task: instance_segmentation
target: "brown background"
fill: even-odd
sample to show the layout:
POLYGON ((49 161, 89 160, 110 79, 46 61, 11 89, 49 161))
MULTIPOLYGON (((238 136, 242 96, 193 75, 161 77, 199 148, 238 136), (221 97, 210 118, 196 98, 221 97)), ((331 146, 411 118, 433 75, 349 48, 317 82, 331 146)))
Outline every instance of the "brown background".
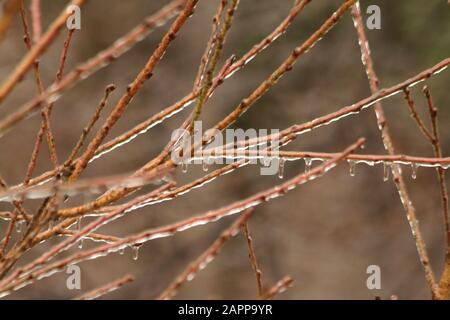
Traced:
MULTIPOLYGON (((370 167, 358 165, 355 177, 350 177, 347 164, 343 164, 326 176, 299 188, 282 198, 258 207, 250 224, 265 284, 270 286, 287 274, 295 279, 293 287, 278 297, 288 299, 372 299, 378 295, 387 299, 392 293, 403 299, 429 298, 429 293, 402 206, 392 182, 383 183, 382 166, 370 167), (380 265, 382 272, 382 291, 369 291, 366 286, 366 267, 373 264, 380 265)), ((318 44, 296 64, 295 68, 239 120, 235 127, 278 129, 313 119, 368 96, 369 92, 350 15, 346 14, 339 24, 318 44)), ((448 56, 450 49, 450 8, 444 0, 375 1, 362 1, 362 11, 370 4, 379 4, 382 11, 382 30, 367 31, 381 87, 388 87, 408 78, 448 56)), ((228 219, 178 234, 174 237, 150 242, 141 248, 139 261, 132 261, 130 249, 122 256, 116 254, 82 264, 82 290, 89 290, 128 273, 136 275, 136 282, 107 297, 111 298, 147 299, 156 297, 184 267, 204 250, 232 220, 228 219)), ((218 1, 200 1, 195 14, 187 23, 155 71, 155 75, 139 93, 109 136, 116 136, 187 94, 191 89, 197 66, 210 30, 210 22, 218 1)), ((98 102, 106 85, 114 82, 118 87, 109 104, 115 103, 143 65, 168 27, 158 29, 120 59, 69 91, 57 103, 52 118, 59 158, 66 158, 98 102)), ((106 227, 101 231, 121 236, 188 217, 233 202, 280 182, 276 176, 260 176, 258 166, 249 166, 173 201, 143 209, 106 227)), ((342 1, 315 1, 311 3, 277 42, 224 84, 209 102, 202 117, 205 127, 214 123, 229 112, 282 62, 295 46, 308 37, 342 1)), ((67 71, 110 44, 168 1, 156 0, 92 0, 82 9, 82 29, 74 37, 67 64, 67 71)), ((228 242, 220 255, 191 282, 184 286, 177 297, 190 299, 255 298, 255 283, 248 261, 244 238, 240 235, 228 242)), ((332 152, 341 150, 361 136, 367 137, 366 153, 384 153, 372 108, 360 114, 302 136, 286 149, 332 152)), ((240 56, 275 27, 287 14, 293 1, 242 0, 224 52, 226 57, 234 53, 240 56)), ((433 169, 419 169, 417 181, 410 178, 410 167, 404 167, 405 177, 417 210, 434 268, 439 276, 443 263, 443 230, 438 187, 433 169)), ((82 177, 127 173, 143 165, 162 148, 173 130, 188 113, 184 111, 126 146, 93 163, 82 177)), ((22 123, 0 140, 0 172, 10 184, 19 183, 23 177, 40 121, 38 116, 22 123)), ((433 153, 410 118, 402 96, 398 94, 383 103, 398 153, 430 157, 433 153)), ((449 76, 448 70, 428 82, 440 113, 441 135, 445 155, 449 154, 450 133, 449 76)), ((20 24, 17 20, 0 47, 0 79, 4 80, 25 52, 20 24)), ((66 274, 61 273, 9 296, 15 298, 69 298, 79 293, 65 289, 66 274)), ((10 113, 33 96, 37 90, 30 74, 3 103, 0 116, 10 113)), ((52 83, 63 38, 61 36, 41 60, 45 84, 52 83)), ((42 0, 45 26, 62 10, 66 0, 42 0)), ((181 183, 200 176, 202 169, 190 167, 186 175, 177 170, 176 177, 181 183)), ((290 177, 304 170, 304 161, 287 163, 286 176, 290 177)), ((50 168, 47 151, 43 147, 38 169, 39 173, 50 168)), ((413 92, 420 110, 425 110, 425 101, 418 86, 413 92)), ((45 251, 53 242, 39 246, 28 258, 45 251)), ((0 222, 0 230, 4 230, 7 222, 0 222)), ((85 248, 93 245, 85 240, 85 248)), ((9 208, 0 203, 0 210, 9 208)))

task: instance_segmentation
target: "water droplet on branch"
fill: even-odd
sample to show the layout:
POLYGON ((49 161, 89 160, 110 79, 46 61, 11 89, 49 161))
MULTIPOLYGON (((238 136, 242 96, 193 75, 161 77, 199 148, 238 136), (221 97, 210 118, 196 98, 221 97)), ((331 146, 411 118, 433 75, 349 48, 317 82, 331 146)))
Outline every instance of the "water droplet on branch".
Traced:
POLYGON ((356 162, 353 160, 348 160, 349 166, 349 168, 350 176, 354 177, 355 175, 356 166, 356 162))
POLYGON ((280 158, 279 160, 278 177, 281 179, 283 179, 284 175, 285 164, 285 160, 284 158, 280 158))
POLYGON ((132 246, 132 259, 134 260, 138 260, 139 254, 139 250, 141 246, 141 244, 136 244, 132 246))
POLYGON ((310 171, 312 162, 312 159, 310 158, 305 157, 304 159, 305 163, 305 173, 308 173, 310 171))
POLYGON ((209 162, 208 158, 204 158, 202 163, 203 167, 203 171, 206 172, 209 170, 209 162))
POLYGON ((390 168, 391 164, 386 162, 383 162, 383 181, 386 182, 389 180, 390 172, 390 168))
POLYGON ((414 181, 417 177, 417 175, 418 165, 416 163, 412 163, 411 165, 412 171, 411 176, 413 180, 414 178, 414 181))
POLYGON ((17 233, 21 233, 22 231, 24 222, 21 220, 20 220, 16 222, 16 231, 17 233))

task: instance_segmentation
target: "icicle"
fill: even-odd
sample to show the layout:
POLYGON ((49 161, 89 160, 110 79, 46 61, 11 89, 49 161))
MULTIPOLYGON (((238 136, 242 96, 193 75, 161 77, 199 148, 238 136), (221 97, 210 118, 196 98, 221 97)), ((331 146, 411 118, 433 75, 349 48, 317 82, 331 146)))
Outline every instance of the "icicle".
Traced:
POLYGON ((23 224, 23 220, 20 220, 16 222, 16 231, 17 233, 21 233, 22 232, 23 224))
POLYGON ((353 160, 348 160, 349 166, 349 168, 350 176, 354 177, 355 176, 356 162, 353 160))
POLYGON ((124 255, 125 251, 125 248, 121 248, 118 252, 120 255, 124 255))
POLYGON ((312 162, 312 159, 310 158, 305 157, 304 159, 305 163, 305 173, 308 173, 310 171, 312 162))
POLYGON ((278 177, 281 179, 283 179, 284 175, 285 164, 285 160, 284 158, 280 158, 279 160, 278 177))
POLYGON ((203 171, 206 172, 207 172, 209 168, 208 165, 209 167, 209 162, 208 158, 204 158, 202 163, 203 167, 203 171))
POLYGON ((77 221, 77 228, 76 226, 77 231, 80 231, 82 228, 82 218, 79 218, 77 221))
POLYGON ((83 248, 83 238, 81 238, 78 243, 78 248, 81 249, 83 248))
POLYGON ((400 164, 396 163, 393 163, 391 166, 393 175, 398 174, 399 176, 402 172, 402 169, 400 164))
POLYGON ((384 162, 383 163, 383 181, 386 182, 389 180, 390 172, 389 168, 391 165, 390 163, 384 162))
POLYGON ((416 163, 411 163, 412 172, 411 175, 412 179, 416 180, 415 179, 417 178, 417 174, 418 166, 416 163))
POLYGON ((138 260, 139 254, 139 249, 141 245, 133 245, 132 248, 132 256, 133 260, 138 260))
POLYGON ((195 275, 191 273, 187 276, 186 280, 190 282, 191 281, 195 278, 195 275))
POLYGON ((182 170, 183 173, 187 173, 188 167, 187 169, 188 164, 187 161, 183 161, 181 165, 182 169, 182 170))

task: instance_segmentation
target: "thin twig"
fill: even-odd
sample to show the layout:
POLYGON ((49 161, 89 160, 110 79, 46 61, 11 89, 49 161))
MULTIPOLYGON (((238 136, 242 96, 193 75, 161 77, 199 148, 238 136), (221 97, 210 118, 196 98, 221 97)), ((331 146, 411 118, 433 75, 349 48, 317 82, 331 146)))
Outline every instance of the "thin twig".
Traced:
POLYGON ((116 41, 111 46, 100 52, 92 58, 81 64, 74 70, 69 73, 58 83, 54 83, 50 86, 41 94, 37 96, 19 108, 11 115, 3 121, 6 126, 6 130, 0 129, 0 137, 11 127, 20 121, 33 115, 43 102, 48 101, 56 102, 64 90, 73 86, 107 65, 125 53, 133 46, 144 39, 153 30, 158 26, 162 25, 183 8, 186 0, 174 0, 165 7, 144 19, 144 21, 124 36, 116 41))
POLYGON ((104 95, 102 99, 96 109, 95 112, 87 126, 84 128, 80 137, 74 148, 72 149, 71 153, 65 162, 63 167, 67 168, 72 165, 75 158, 82 147, 84 143, 95 124, 98 120, 102 111, 107 104, 109 96, 116 88, 115 86, 111 84, 106 87, 104 95))
MULTIPOLYGON (((22 59, 15 69, 7 78, 0 87, 0 105, 9 93, 10 93, 20 80, 33 65, 40 55, 42 55, 50 45, 56 38, 59 33, 66 23, 67 18, 72 14, 65 7, 63 11, 50 26, 41 39, 22 59)), ((81 7, 87 0, 72 0, 70 5, 75 5, 81 7)))
POLYGON ((264 291, 262 280, 262 273, 258 265, 254 248, 253 244, 253 240, 250 234, 249 228, 248 227, 248 223, 246 222, 243 226, 244 235, 245 235, 247 243, 248 250, 248 254, 252 269, 255 275, 257 286, 258 297, 261 298, 263 297, 263 289, 264 291))
POLYGON ((180 14, 163 38, 157 48, 150 57, 144 67, 139 73, 133 82, 127 87, 127 91, 121 98, 114 108, 102 127, 97 133, 87 148, 87 149, 75 166, 74 170, 69 179, 71 181, 76 180, 92 158, 100 145, 110 130, 119 119, 132 99, 142 87, 147 79, 151 77, 154 68, 161 59, 166 51, 170 43, 175 39, 176 35, 181 28, 192 13, 194 8, 198 1, 199 0, 189 0, 180 14))
POLYGON ((264 300, 270 300, 274 298, 277 295, 285 291, 292 284, 293 280, 291 277, 287 276, 281 280, 273 287, 267 291, 263 297, 264 300))
POLYGON ((333 28, 346 11, 354 4, 356 0, 346 0, 307 40, 302 44, 294 49, 290 56, 265 80, 246 98, 228 115, 215 126, 214 129, 222 130, 232 124, 272 87, 289 71, 292 70, 293 66, 300 56, 304 54, 314 46, 317 42, 321 40, 323 36, 333 28))
MULTIPOLYGON (((439 282, 439 291, 443 299, 450 299, 450 224, 449 203, 448 190, 446 182, 446 175, 444 169, 439 167, 437 169, 437 173, 441 196, 441 200, 443 215, 444 226, 446 235, 446 254, 444 271, 439 282)), ((425 84, 423 91, 426 97, 430 117, 432 126, 433 138, 431 142, 435 156, 438 157, 443 155, 439 132, 438 115, 438 110, 434 105, 430 91, 425 84)))
POLYGON ((426 126, 417 112, 417 110, 414 101, 411 96, 410 90, 406 87, 404 91, 405 95, 405 99, 410 110, 411 116, 415 121, 420 130, 427 140, 432 144, 434 139, 433 136, 426 126))
MULTIPOLYGON (((213 85, 213 79, 215 70, 218 64, 220 59, 227 34, 231 27, 235 11, 236 11, 239 1, 237 0, 231 0, 231 3, 227 11, 224 21, 223 26, 215 42, 215 46, 212 54, 210 60, 209 64, 203 76, 204 80, 203 86, 194 109, 189 131, 192 132, 194 128, 194 122, 198 120, 202 111, 204 105, 208 97, 208 93, 213 85)), ((223 0, 221 2, 221 6, 225 6, 227 1, 223 0)), ((221 9, 219 7, 219 14, 221 9)))
POLYGON ((227 4, 227 0, 221 0, 219 4, 217 12, 213 18, 211 34, 208 40, 207 45, 201 59, 200 65, 198 69, 196 78, 194 82, 194 86, 193 91, 197 90, 201 90, 201 84, 203 80, 211 55, 214 45, 217 40, 217 33, 220 25, 220 21, 224 11, 227 4))
MULTIPOLYGON (((426 279, 430 287, 433 298, 439 298, 439 293, 434 274, 431 267, 424 239, 420 230, 415 208, 412 203, 405 183, 400 170, 392 170, 394 178, 393 180, 397 189, 401 201, 404 207, 406 214, 419 256, 421 262, 424 269, 426 279)), ((359 1, 353 7, 352 12, 352 16, 357 33, 362 56, 362 60, 364 65, 372 94, 380 93, 379 82, 375 72, 370 52, 368 41, 365 32, 360 10, 359 1)), ((386 120, 383 108, 380 101, 374 101, 374 107, 377 118, 378 125, 385 148, 390 155, 396 155, 395 150, 386 120)))
POLYGON ((251 217, 253 209, 249 209, 238 218, 230 227, 223 231, 216 241, 196 259, 188 265, 184 271, 158 296, 157 300, 167 300, 172 298, 186 282, 193 280, 197 273, 205 268, 219 253, 227 241, 237 234, 241 228, 248 220, 251 217))
MULTIPOLYGON (((17 269, 14 273, 11 274, 10 278, 14 278, 43 264, 62 251, 71 247, 75 243, 86 235, 94 231, 106 223, 113 221, 123 215, 132 204, 128 204, 123 206, 119 209, 103 217, 101 217, 92 222, 70 237, 66 239, 49 250, 37 259, 25 266, 17 269)), ((142 201, 142 198, 149 197, 153 197, 157 194, 164 191, 173 186, 171 182, 143 196, 138 198, 134 201, 142 201)), ((18 255, 17 250, 9 253, 7 259, 12 260, 18 255)), ((4 274, 5 270, 1 273, 4 274)))
POLYGON ((130 283, 134 281, 135 279, 134 275, 129 274, 119 279, 93 290, 83 294, 75 298, 74 300, 93 300, 119 289, 125 285, 130 283))
MULTIPOLYGON (((148 230, 123 239, 115 243, 102 245, 98 247, 73 255, 35 271, 32 270, 47 261, 51 257, 58 253, 63 248, 68 247, 85 234, 95 231, 99 224, 95 222, 86 227, 75 235, 54 247, 42 256, 31 263, 15 270, 12 274, 5 278, 0 283, 0 295, 7 295, 10 291, 24 282, 30 283, 39 278, 61 268, 69 263, 74 263, 102 255, 117 251, 126 246, 136 244, 141 244, 148 241, 164 237, 171 236, 178 232, 184 231, 197 226, 216 221, 224 217, 241 212, 259 205, 265 202, 284 195, 296 187, 320 177, 335 167, 337 163, 363 145, 365 139, 360 139, 337 156, 323 164, 316 167, 309 172, 300 174, 282 184, 276 186, 268 190, 260 192, 246 199, 231 204, 222 208, 205 213, 170 225, 148 230)), ((133 205, 139 203, 140 199, 136 199, 134 203, 122 207, 111 213, 110 217, 112 216, 116 217, 120 215, 133 205)), ((103 216, 102 220, 105 221, 103 216)))
POLYGON ((33 31, 33 39, 36 44, 40 41, 42 32, 41 11, 41 5, 40 0, 31 0, 30 10, 31 12, 33 31))

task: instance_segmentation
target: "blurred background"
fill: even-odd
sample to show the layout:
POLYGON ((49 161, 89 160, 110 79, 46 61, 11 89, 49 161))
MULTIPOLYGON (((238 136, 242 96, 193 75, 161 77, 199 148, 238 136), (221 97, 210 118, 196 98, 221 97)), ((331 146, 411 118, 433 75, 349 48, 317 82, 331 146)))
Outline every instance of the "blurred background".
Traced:
MULTIPOLYGON (((384 299, 396 294, 401 299, 430 298, 429 292, 402 205, 392 182, 383 182, 383 167, 357 165, 355 178, 350 176, 348 164, 344 163, 330 173, 291 192, 283 197, 257 207, 250 225, 265 286, 270 287, 287 274, 294 278, 293 286, 277 297, 284 299, 374 299, 377 295, 384 299), (368 265, 378 265, 381 269, 381 290, 367 290, 368 265)), ((248 111, 233 127, 246 128, 280 129, 305 122, 334 111, 370 95, 352 20, 348 12, 331 32, 295 65, 294 69, 248 111)), ((376 70, 383 88, 406 80, 450 55, 450 7, 445 0, 420 0, 382 1, 360 1, 364 14, 368 5, 377 4, 381 7, 382 29, 367 31, 376 70)), ((154 299, 194 259, 204 251, 236 217, 230 217, 168 238, 149 242, 140 248, 138 261, 133 261, 130 248, 122 255, 112 254, 107 257, 81 263, 83 291, 90 290, 128 273, 135 274, 135 282, 105 297, 116 299, 154 299)), ((210 30, 211 21, 219 0, 200 1, 194 16, 188 21, 149 80, 132 102, 107 139, 117 136, 190 92, 210 30)), ((51 119, 59 158, 67 157, 103 95, 104 88, 112 82, 117 86, 102 121, 143 66, 171 23, 155 31, 119 59, 70 90, 57 102, 51 119)), ((123 236, 193 216, 246 197, 281 182, 277 176, 260 176, 258 167, 252 164, 175 200, 142 209, 103 228, 99 232, 123 236)), ((214 124, 229 112, 267 77, 289 54, 321 25, 342 2, 337 0, 317 1, 310 3, 281 38, 220 87, 205 108, 202 117, 204 129, 214 124)), ((68 71, 106 47, 169 1, 157 0, 90 0, 82 10, 82 28, 74 36, 66 66, 68 71)), ((183 286, 176 298, 191 299, 256 299, 256 284, 248 259, 245 238, 240 234, 227 243, 218 257, 192 281, 183 286)), ((364 153, 385 154, 373 110, 369 108, 359 114, 301 136, 285 150, 338 152, 360 137, 368 139, 364 153)), ((224 52, 222 62, 233 53, 239 57, 274 29, 289 12, 294 0, 241 0, 224 52)), ((411 178, 411 168, 404 167, 403 172, 420 220, 434 270, 439 277, 443 267, 444 239, 439 191, 435 170, 420 168, 416 181, 411 178)), ((139 168, 157 154, 189 113, 189 109, 171 118, 125 146, 92 163, 82 176, 89 177, 127 173, 139 168)), ((23 180, 41 118, 36 116, 23 122, 0 140, 0 173, 10 185, 23 180)), ((411 119, 402 94, 383 101, 397 153, 420 156, 432 156, 432 151, 411 119)), ((444 156, 450 153, 450 107, 449 93, 450 73, 446 71, 427 81, 438 109, 444 156)), ((61 273, 12 294, 9 298, 24 299, 62 299, 74 297, 81 292, 66 289, 67 274, 61 273)), ((4 80, 25 53, 20 22, 18 18, 0 46, 0 81, 4 80)), ((9 114, 36 94, 36 87, 31 71, 1 106, 0 117, 9 114)), ((53 82, 64 37, 63 33, 41 59, 41 69, 46 86, 53 82)), ((68 2, 61 0, 41 0, 45 29, 68 2)), ((180 185, 203 175, 201 166, 190 166, 187 174, 177 170, 174 176, 180 185)), ((303 161, 287 162, 285 180, 301 172, 305 166, 303 161)), ((426 117, 425 99, 419 85, 412 90, 419 110, 426 117)), ((51 169, 46 146, 41 153, 36 174, 51 169)), ((25 260, 38 256, 57 242, 53 240, 37 247, 25 260)), ((8 222, 0 221, 0 232, 5 230, 8 222)), ((85 240, 84 249, 95 245, 85 240)), ((1 202, 0 211, 10 209, 1 202)), ((79 250, 75 245, 69 253, 79 250)))

